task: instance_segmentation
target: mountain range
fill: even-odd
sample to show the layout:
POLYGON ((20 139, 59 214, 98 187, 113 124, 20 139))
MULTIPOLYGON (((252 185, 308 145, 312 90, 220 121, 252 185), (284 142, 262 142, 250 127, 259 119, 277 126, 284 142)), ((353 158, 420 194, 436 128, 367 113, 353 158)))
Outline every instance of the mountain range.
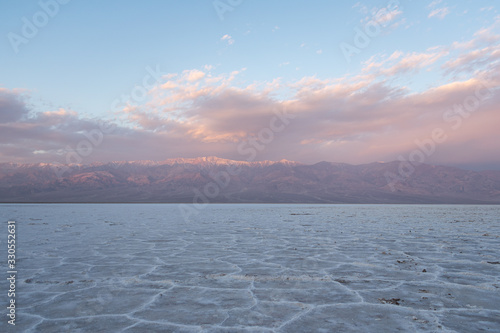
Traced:
POLYGON ((219 203, 223 202, 234 203, 421 203, 500 204, 500 171, 470 171, 452 167, 394 161, 385 163, 380 162, 358 165, 324 162, 308 165, 285 160, 253 162, 234 161, 215 157, 202 157, 189 159, 180 158, 163 161, 142 161, 63 165, 42 163, 36 164, 26 164, 6 163, 0 164, 0 202, 102 202, 201 203, 206 202, 219 203))

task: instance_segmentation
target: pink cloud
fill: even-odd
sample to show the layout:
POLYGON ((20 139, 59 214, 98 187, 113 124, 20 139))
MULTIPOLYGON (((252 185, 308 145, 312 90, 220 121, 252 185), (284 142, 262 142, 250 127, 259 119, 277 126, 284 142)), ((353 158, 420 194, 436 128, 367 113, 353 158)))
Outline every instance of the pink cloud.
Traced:
MULTIPOLYGON (((500 95, 497 89, 472 112, 459 118, 454 114, 446 119, 445 114, 465 101, 474 97, 480 86, 500 87, 500 55, 495 45, 484 45, 488 40, 484 31, 476 34, 470 45, 475 45, 467 52, 452 59, 452 53, 458 50, 459 45, 440 46, 421 52, 397 52, 373 57, 363 64, 364 70, 355 75, 336 78, 303 77, 293 82, 283 82, 278 78, 271 82, 256 82, 246 85, 237 85, 238 77, 243 70, 217 75, 197 69, 165 75, 162 82, 150 90, 146 103, 125 106, 118 115, 122 120, 113 132, 105 135, 103 141, 85 161, 135 160, 139 159, 158 160, 177 157, 191 157, 212 155, 239 160, 245 159, 237 150, 238 143, 256 137, 261 130, 269 126, 270 119, 276 116, 275 111, 284 109, 294 117, 283 131, 275 133, 274 139, 259 152, 258 159, 274 160, 283 158, 309 163, 325 160, 352 163, 363 163, 381 160, 394 160, 416 147, 416 140, 427 140, 435 128, 443 128, 448 138, 426 162, 435 163, 453 163, 494 162, 500 164, 498 134, 500 95), (392 83, 391 77, 411 78, 419 70, 435 67, 440 63, 444 74, 451 69, 465 77, 460 79, 454 78, 418 93, 392 83)), ((85 137, 84 133, 99 129, 99 120, 85 118, 68 109, 48 110, 36 113, 20 93, 0 88, 0 161, 63 162, 68 145, 72 150, 85 137)))
POLYGON ((442 58, 448 55, 449 51, 443 48, 439 49, 430 49, 425 52, 413 52, 405 54, 399 51, 395 51, 391 56, 380 61, 376 62, 373 57, 368 61, 364 63, 364 72, 372 73, 378 76, 393 76, 403 74, 409 72, 416 72, 432 65, 442 58))
POLYGON ((227 42, 228 45, 230 45, 234 44, 234 40, 230 35, 226 34, 222 37, 221 36, 221 41, 223 41, 227 42))
POLYGON ((186 77, 187 81, 193 82, 201 79, 207 75, 203 72, 195 69, 196 70, 185 71, 184 74, 186 77))

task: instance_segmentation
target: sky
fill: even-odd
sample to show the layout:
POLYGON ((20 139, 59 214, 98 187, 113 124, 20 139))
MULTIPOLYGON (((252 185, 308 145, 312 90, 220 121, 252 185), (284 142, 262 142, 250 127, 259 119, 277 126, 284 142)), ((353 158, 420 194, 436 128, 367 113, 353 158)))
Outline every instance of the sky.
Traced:
POLYGON ((276 160, 286 159, 308 164, 324 161, 357 164, 395 160, 445 165, 477 170, 500 169, 500 17, 497 2, 492 0, 458 1, 443 0, 429 1, 403 0, 366 1, 230 0, 138 1, 52 0, 28 1, 2 0, 0 6, 0 163, 82 163, 200 157, 209 156, 245 161, 276 160))

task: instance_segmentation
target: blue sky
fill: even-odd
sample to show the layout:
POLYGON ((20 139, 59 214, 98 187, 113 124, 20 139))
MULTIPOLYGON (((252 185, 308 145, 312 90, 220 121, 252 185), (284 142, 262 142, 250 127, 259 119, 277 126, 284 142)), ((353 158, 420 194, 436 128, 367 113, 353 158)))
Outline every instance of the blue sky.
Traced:
MULTIPOLYGON (((63 109, 77 114, 80 120, 118 117, 111 104, 123 94, 129 94, 148 73, 147 68, 160 68, 163 74, 181 74, 194 70, 202 71, 206 77, 228 77, 237 72, 224 87, 244 89, 254 85, 260 93, 268 86, 271 92, 268 98, 280 102, 297 100, 297 84, 308 78, 333 82, 360 80, 374 65, 389 66, 391 59, 413 59, 420 70, 394 70, 371 78, 371 88, 378 82, 393 89, 405 89, 404 95, 421 94, 440 86, 473 78, 496 58, 488 58, 472 69, 446 72, 445 64, 469 52, 495 46, 499 17, 496 3, 490 0, 468 1, 365 1, 358 2, 318 0, 314 1, 238 1, 220 0, 229 10, 219 15, 213 1, 91 1, 73 0, 64 5, 53 1, 9 1, 0 3, 0 63, 0 87, 11 92, 22 90, 31 115, 63 109), (57 4, 58 12, 25 43, 17 45, 17 54, 11 40, 14 34, 21 36, 25 18, 32 22, 33 16, 43 10, 41 3, 57 4), (355 46, 356 29, 365 30, 367 23, 374 20, 382 9, 389 14, 376 35, 369 38, 369 44, 347 60, 341 49, 342 42, 355 46), (468 48, 452 46, 478 40, 475 45, 468 48), (489 36, 481 37, 481 30, 487 30, 489 36)), ((319 153, 287 154, 264 153, 260 158, 286 157, 306 161, 333 160, 319 145, 319 153)), ((209 154, 236 158, 233 148, 223 149, 217 146, 208 149, 209 154)), ((155 132, 159 130, 133 124, 129 116, 126 127, 155 132)), ((148 107, 150 112, 160 112, 153 98, 139 107, 148 107)), ((382 153, 379 159, 391 159, 403 152, 402 148, 392 153, 382 153)), ((32 160, 26 156, 13 158, 4 153, 4 159, 32 160)), ((364 161, 339 154, 348 161, 358 163, 364 161)), ((191 112, 180 116, 177 120, 190 119, 191 112)), ((256 131, 240 129, 243 137, 256 131)), ((164 76, 158 84, 165 84, 169 76, 164 76)), ((450 160, 449 164, 468 164, 464 162, 450 160)), ((375 154, 366 154, 366 160, 375 158, 375 154)), ((134 158, 121 153, 115 157, 134 158)), ((208 147, 193 152, 197 156, 208 147)), ((150 159, 162 159, 152 153, 150 159)), ((203 142, 215 143, 204 137, 203 142)), ((488 165, 497 162, 484 160, 488 165)), ((200 101, 189 101, 199 106, 200 101)), ((223 138, 228 133, 219 133, 223 138)))
MULTIPOLYGON (((361 62, 378 53, 390 54, 397 50, 414 51, 465 39, 494 19, 497 11, 480 10, 494 5, 494 1, 459 1, 439 5, 451 8, 446 20, 427 18, 431 10, 420 1, 399 1, 404 11, 400 18, 404 20, 401 28, 385 31, 371 41, 369 46, 347 63, 338 44, 342 42, 353 44, 354 28, 363 28, 361 20, 370 15, 362 12, 362 5, 354 6, 355 2, 315 1, 245 1, 223 14, 224 20, 220 21, 212 1, 149 1, 139 4, 135 1, 73 1, 60 6, 59 13, 27 44, 20 45, 18 54, 14 53, 7 38, 2 39, 0 83, 7 88, 23 88, 33 90, 42 101, 57 106, 77 108, 79 112, 101 115, 107 111, 112 100, 131 89, 145 74, 145 67, 159 65, 162 70, 169 73, 178 73, 188 69, 201 69, 206 65, 215 66, 215 72, 224 73, 247 68, 242 78, 245 82, 270 81, 278 77, 284 80, 296 80, 307 75, 325 79, 358 72, 361 62), (234 41, 232 45, 220 40, 225 35, 230 35, 234 41)), ((4 1, 0 17, 2 32, 20 32, 23 24, 21 17, 29 18, 42 8, 37 1, 4 1)), ((414 81, 415 87, 425 87, 434 82, 431 74, 426 77, 414 81)), ((363 5, 369 9, 387 7, 389 1, 370 1, 363 5)))

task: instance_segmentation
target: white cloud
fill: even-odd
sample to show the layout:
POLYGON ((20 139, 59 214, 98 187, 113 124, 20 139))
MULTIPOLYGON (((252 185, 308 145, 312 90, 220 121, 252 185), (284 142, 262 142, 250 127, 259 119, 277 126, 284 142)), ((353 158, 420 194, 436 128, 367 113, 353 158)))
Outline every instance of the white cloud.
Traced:
POLYGON ((436 17, 440 19, 442 19, 450 13, 450 11, 448 7, 443 7, 445 8, 438 8, 433 10, 429 13, 428 18, 436 17))
POLYGON ((356 4, 352 6, 353 10, 355 8, 359 8, 359 12, 366 15, 369 11, 369 9, 364 5, 359 2, 356 3, 356 4))
POLYGON ((432 8, 436 6, 442 2, 442 0, 436 0, 432 2, 428 5, 428 8, 432 8))
POLYGON ((490 7, 484 7, 480 9, 481 12, 486 11, 490 11, 494 10, 494 7, 492 6, 488 6, 490 7))
POLYGON ((362 71, 379 77, 385 76, 390 77, 406 73, 418 72, 418 71, 434 64, 439 59, 448 55, 449 51, 443 48, 431 48, 424 52, 411 52, 404 54, 400 51, 396 51, 388 57, 381 57, 383 58, 380 62, 375 61, 375 56, 371 57, 370 59, 363 63, 364 67, 362 71))
POLYGON ((227 34, 222 37, 221 36, 221 41, 225 41, 229 44, 227 45, 232 45, 234 43, 234 39, 229 35, 227 34))

